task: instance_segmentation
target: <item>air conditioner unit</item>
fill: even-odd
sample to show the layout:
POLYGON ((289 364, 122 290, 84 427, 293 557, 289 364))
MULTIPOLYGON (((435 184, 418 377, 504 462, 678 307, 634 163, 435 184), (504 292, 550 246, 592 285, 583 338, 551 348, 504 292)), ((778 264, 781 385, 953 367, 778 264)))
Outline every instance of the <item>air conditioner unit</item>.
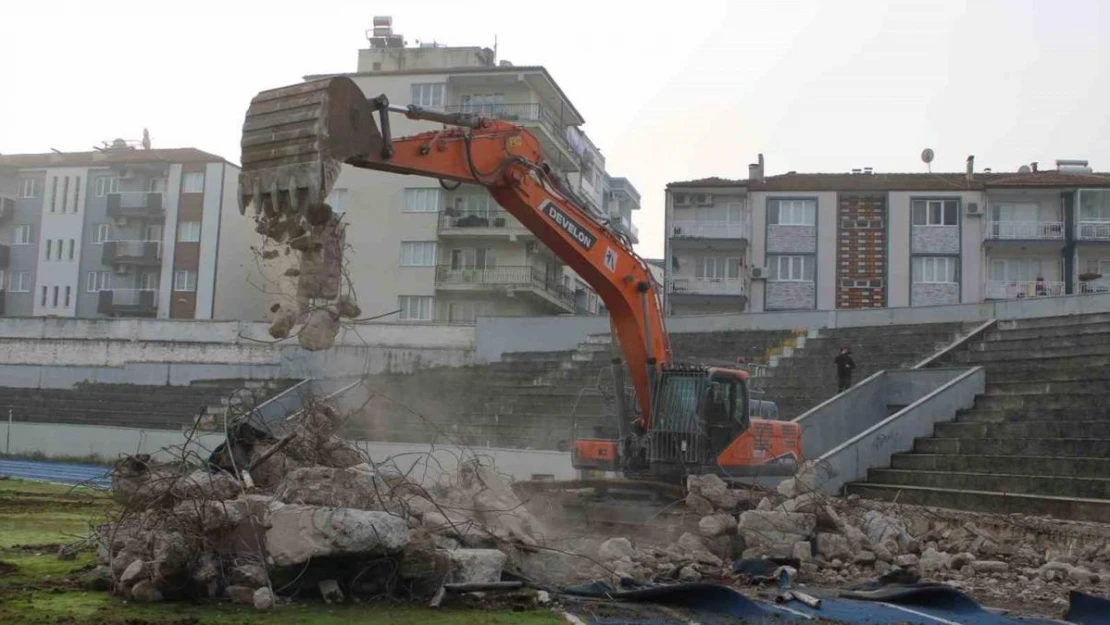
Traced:
POLYGON ((967 202, 966 212, 968 216, 977 216, 982 215, 982 210, 978 202, 967 202))
POLYGON ((766 268, 762 267, 750 267, 750 277, 753 279, 765 279, 767 272, 766 268))

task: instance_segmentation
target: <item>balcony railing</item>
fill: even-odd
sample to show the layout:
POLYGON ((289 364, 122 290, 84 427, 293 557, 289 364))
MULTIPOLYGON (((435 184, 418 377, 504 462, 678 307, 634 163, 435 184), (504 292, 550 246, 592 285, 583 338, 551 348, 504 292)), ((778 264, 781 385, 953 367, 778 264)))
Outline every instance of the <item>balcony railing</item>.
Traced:
POLYGON ((990 221, 987 225, 987 239, 992 240, 1064 240, 1064 223, 1060 221, 990 221))
POLYGON ((986 283, 986 298, 991 299, 1015 299, 1040 297, 1061 296, 1065 294, 1065 284, 1061 281, 1005 281, 991 280, 986 283))
POLYGON ((548 130, 564 148, 571 152, 576 153, 570 146, 565 137, 567 124, 562 123, 545 107, 541 104, 535 103, 490 103, 488 104, 470 104, 450 105, 446 107, 447 112, 466 113, 516 122, 522 121, 539 123, 548 129, 548 130))
POLYGON ((163 197, 160 192, 120 192, 107 194, 107 207, 106 211, 109 217, 122 217, 147 215, 152 216, 159 215, 164 212, 163 197))
POLYGON ((1080 282, 1080 294, 1097 294, 1110 293, 1110 280, 1106 279, 1097 279, 1099 280, 1083 281, 1080 282))
POLYGON ((1110 222, 1079 221, 1079 228, 1078 239, 1083 240, 1110 241, 1110 222))
POLYGON ((161 241, 141 241, 129 240, 127 241, 107 241, 103 243, 102 263, 106 265, 125 263, 157 265, 161 263, 161 241))
POLYGON ((495 210, 478 213, 464 213, 450 214, 442 211, 439 216, 439 227, 440 231, 467 230, 475 232, 488 229, 510 233, 527 232, 526 228, 509 213, 502 210, 495 210))
POLYGON ((740 222, 712 221, 677 221, 672 223, 671 234, 672 238, 698 238, 721 239, 749 239, 749 229, 747 224, 740 222))
POLYGON ((744 280, 738 278, 732 279, 700 278, 672 278, 669 285, 669 293, 676 294, 731 296, 742 296, 746 294, 746 285, 744 280))
POLYGON ((157 309, 157 289, 113 289, 100 291, 98 297, 98 310, 99 314, 116 315, 153 315, 157 309))
POLYGON ((566 288, 559 280, 548 279, 542 269, 531 266, 501 266, 490 268, 455 268, 441 265, 437 267, 436 283, 440 285, 471 285, 479 287, 500 287, 533 288, 548 293, 571 308, 575 306, 574 293, 566 288))

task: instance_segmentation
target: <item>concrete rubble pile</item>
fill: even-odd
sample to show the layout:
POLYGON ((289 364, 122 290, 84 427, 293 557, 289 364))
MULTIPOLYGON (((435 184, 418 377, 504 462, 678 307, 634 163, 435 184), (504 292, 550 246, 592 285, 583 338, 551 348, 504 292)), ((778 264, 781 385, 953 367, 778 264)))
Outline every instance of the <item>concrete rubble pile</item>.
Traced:
POLYGON ((124 510, 116 521, 98 528, 100 573, 117 595, 143 602, 192 598, 225 598, 266 610, 294 596, 315 596, 331 602, 369 596, 430 597, 446 585, 501 582, 503 572, 518 568, 543 541, 544 529, 491 467, 474 462, 463 463, 456 475, 426 485, 385 466, 370 464, 360 451, 335 435, 342 419, 328 405, 315 405, 300 417, 280 440, 247 426, 232 430, 231 443, 216 451, 202 469, 153 464, 149 457, 133 457, 119 463, 114 473, 113 494, 124 510))

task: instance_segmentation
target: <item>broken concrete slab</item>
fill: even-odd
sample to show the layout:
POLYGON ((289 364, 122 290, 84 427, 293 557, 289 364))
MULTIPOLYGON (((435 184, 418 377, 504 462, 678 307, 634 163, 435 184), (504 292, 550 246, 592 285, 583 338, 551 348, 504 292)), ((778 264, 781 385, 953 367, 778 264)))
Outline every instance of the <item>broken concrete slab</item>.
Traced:
POLYGON ((500 581, 503 568, 508 557, 504 552, 494 549, 458 549, 451 551, 442 551, 438 553, 446 559, 448 571, 447 581, 451 583, 468 584, 491 583, 500 581))
POLYGON ((288 505, 270 514, 270 526, 265 535, 266 548, 274 562, 281 567, 306 562, 312 558, 341 554, 378 554, 399 552, 410 540, 410 530, 404 519, 381 511, 369 511, 346 508, 335 509, 295 505, 288 505))

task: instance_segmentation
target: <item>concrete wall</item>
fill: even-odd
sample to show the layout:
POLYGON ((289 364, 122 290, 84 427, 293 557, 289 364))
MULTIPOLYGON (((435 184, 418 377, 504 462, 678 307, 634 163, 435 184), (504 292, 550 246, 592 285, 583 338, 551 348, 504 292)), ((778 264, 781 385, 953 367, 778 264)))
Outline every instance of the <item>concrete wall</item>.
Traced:
MULTIPOLYGON (((750 330, 787 330, 805 328, 809 329, 962 322, 981 322, 990 319, 1015 319, 1110 312, 1110 294, 1010 300, 946 306, 894 308, 861 310, 824 310, 669 317, 666 323, 670 333, 694 332, 720 332, 750 330)), ((570 350, 591 335, 609 332, 609 320, 602 317, 532 317, 528 318, 478 318, 476 359, 480 362, 496 362, 503 353, 525 351, 559 351, 570 350)))
POLYGON ((914 439, 932 434, 936 423, 952 420, 958 410, 970 408, 974 405, 975 396, 983 392, 985 387, 985 372, 980 366, 951 375, 959 370, 935 370, 938 374, 932 377, 918 377, 923 370, 891 372, 892 376, 888 382, 891 387, 903 387, 902 400, 917 396, 921 397, 895 414, 879 421, 821 455, 818 460, 822 472, 826 472, 828 477, 821 484, 822 491, 836 495, 846 483, 865 479, 869 469, 889 467, 891 454, 912 450, 914 439), (909 375, 913 378, 912 388, 906 388, 903 382, 895 382, 898 376, 909 375), (949 372, 949 379, 941 385, 945 371, 949 372), (928 390, 922 397, 919 392, 928 390))

